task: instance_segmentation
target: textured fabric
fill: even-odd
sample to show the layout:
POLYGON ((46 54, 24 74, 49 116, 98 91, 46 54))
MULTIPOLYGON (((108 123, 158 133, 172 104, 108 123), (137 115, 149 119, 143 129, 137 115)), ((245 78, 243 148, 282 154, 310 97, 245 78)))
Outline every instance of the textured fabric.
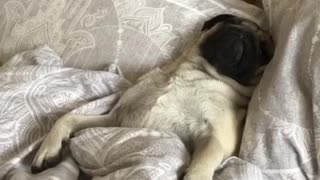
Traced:
POLYGON ((232 158, 226 163, 216 179, 225 180, 235 179, 240 180, 278 180, 282 179, 299 180, 316 180, 320 179, 319 173, 320 151, 320 138, 319 134, 320 130, 320 88, 319 84, 320 72, 320 19, 319 15, 320 9, 320 2, 312 0, 264 0, 264 5, 269 18, 272 31, 276 44, 276 50, 274 58, 266 70, 262 80, 255 92, 250 105, 244 135, 242 142, 240 157, 242 159, 232 158))
MULTIPOLYGON (((36 150, 39 139, 48 132, 56 119, 60 116, 68 112, 79 114, 101 114, 110 110, 119 96, 119 92, 127 88, 129 83, 118 75, 102 71, 92 71, 61 67, 63 61, 50 48, 46 46, 37 49, 24 52, 15 56, 0 69, 1 118, 0 145, 0 179, 5 176, 9 180, 53 179, 70 180, 77 180, 79 173, 78 167, 70 157, 56 167, 35 175, 28 173, 30 162, 25 159, 33 159, 32 151, 36 150)), ((171 180, 177 179, 185 170, 189 160, 189 153, 183 144, 177 136, 156 131, 144 129, 106 128, 96 128, 78 132, 71 142, 71 151, 73 156, 77 161, 84 172, 95 179, 115 179, 158 180, 162 179, 171 180)))
POLYGON ((38 174, 34 174, 28 173, 28 170, 24 169, 29 166, 24 166, 20 165, 20 167, 17 167, 8 173, 4 179, 7 180, 77 180, 79 176, 79 172, 78 165, 69 157, 66 159, 54 168, 50 169, 47 170, 38 174))
POLYGON ((59 54, 67 66, 102 70, 107 65, 114 63, 119 65, 126 78, 133 81, 143 73, 177 56, 181 51, 195 31, 200 29, 205 19, 221 13, 236 13, 249 18, 260 23, 255 17, 262 17, 262 11, 239 0, 0 0, 0 62, 4 62, 18 52, 31 49, 42 44, 47 44, 59 54))
POLYGON ((135 180, 177 180, 185 170, 188 164, 189 159, 189 153, 180 139, 175 135, 165 133, 153 130, 128 128, 91 128, 76 133, 76 137, 71 140, 70 148, 73 156, 80 165, 80 167, 84 172, 92 177, 94 177, 93 180, 114 180, 118 179, 135 180))
POLYGON ((0 179, 9 171, 14 167, 22 163, 22 159, 35 149, 45 134, 47 134, 54 122, 62 115, 71 111, 78 114, 99 114, 108 112, 119 96, 119 92, 130 85, 126 80, 116 74, 102 71, 92 71, 61 67, 62 61, 58 55, 49 48, 45 46, 37 49, 24 52, 13 57, 8 63, 3 65, 0 69, 0 125, 0 179))
MULTIPOLYGON (((97 114, 106 112, 117 97, 117 92, 122 84, 128 84, 125 80, 114 74, 106 72, 88 71, 62 67, 64 66, 89 69, 105 69, 109 67, 110 72, 124 73, 126 78, 134 80, 142 74, 152 68, 179 55, 189 40, 198 31, 205 20, 215 15, 223 13, 231 13, 246 17, 263 26, 263 11, 237 0, 135 0, 35 0, 0 0, 0 62, 6 63, 0 70, 0 108, 0 179, 9 171, 16 167, 7 178, 42 179, 41 175, 33 176, 25 172, 24 168, 29 169, 28 162, 21 161, 33 151, 58 117, 80 106, 84 107, 73 112, 88 114, 97 114), (43 44, 48 44, 55 52, 46 47, 31 51, 24 52, 9 60, 14 55, 25 50, 29 50, 43 44)), ((75 175, 72 171, 59 177, 57 173, 52 178, 64 179, 75 175)), ((73 169, 77 169, 72 161, 65 161, 73 169)), ((54 168, 44 174, 44 176, 57 172, 54 168)), ((172 168, 172 172, 176 169, 172 168)))
MULTIPOLYGON (((126 77, 133 80, 148 70, 179 55, 186 43, 201 27, 204 20, 221 13, 232 13, 251 19, 264 27, 264 15, 262 11, 237 0, 80 0, 0 0, 0 61, 5 62, 17 52, 45 43, 53 47, 57 54, 47 48, 27 52, 15 57, 0 70, 0 139, 0 178, 20 162, 20 160, 31 152, 59 116, 80 106, 74 113, 97 114, 106 112, 117 98, 117 91, 129 83, 117 75, 109 72, 85 71, 61 66, 78 67, 90 69, 103 69, 110 64, 112 72, 123 72, 126 77), (69 77, 67 82, 60 79, 63 77, 69 77)), ((263 0, 264 5, 276 45, 276 53, 253 97, 249 110, 239 158, 233 157, 224 162, 214 179, 221 180, 263 180, 290 179, 294 180, 319 179, 320 145, 319 135, 320 131, 319 77, 320 37, 319 15, 320 5, 318 1, 310 0, 263 0)), ((101 156, 101 151, 110 150, 109 142, 102 141, 105 146, 97 146, 91 137, 113 131, 120 138, 129 138, 130 131, 107 129, 91 129, 80 133, 72 142, 73 153, 83 170, 92 175, 101 173, 101 179, 118 179, 114 176, 126 177, 126 167, 133 169, 144 166, 150 162, 154 168, 154 163, 163 159, 172 166, 156 166, 155 176, 149 175, 146 179, 161 177, 161 170, 168 168, 168 174, 180 173, 179 168, 188 160, 183 148, 177 148, 173 156, 178 159, 175 167, 168 156, 179 143, 171 145, 178 140, 170 135, 155 137, 149 131, 137 130, 137 137, 131 137, 133 144, 141 142, 139 132, 148 134, 143 141, 152 143, 141 146, 148 153, 149 149, 160 144, 165 144, 159 157, 118 161, 119 174, 108 171, 116 167, 109 166, 111 156, 101 156), (102 158, 97 161, 84 162, 80 156, 87 157, 102 158), (91 155, 91 150, 97 151, 91 155)), ((77 169, 72 160, 63 162, 74 170, 65 172, 68 177, 75 176, 77 169)), ((30 175, 16 169, 12 171, 10 177, 15 178, 30 175)), ((117 152, 119 156, 126 153, 136 155, 133 148, 130 152, 117 152)), ((114 139, 113 144, 120 147, 124 146, 114 139)), ((135 175, 140 176, 144 169, 135 175)), ((34 179, 42 177, 30 176, 34 179)), ((52 169, 54 173, 60 170, 52 169)))

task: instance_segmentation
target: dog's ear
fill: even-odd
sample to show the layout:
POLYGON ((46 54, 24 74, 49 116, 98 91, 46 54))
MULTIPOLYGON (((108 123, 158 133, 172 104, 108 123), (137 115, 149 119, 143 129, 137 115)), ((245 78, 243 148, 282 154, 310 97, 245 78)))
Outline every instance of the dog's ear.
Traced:
POLYGON ((224 15, 219 15, 205 22, 202 28, 202 31, 206 31, 209 30, 217 24, 221 22, 233 22, 235 19, 237 17, 229 14, 222 14, 224 15))

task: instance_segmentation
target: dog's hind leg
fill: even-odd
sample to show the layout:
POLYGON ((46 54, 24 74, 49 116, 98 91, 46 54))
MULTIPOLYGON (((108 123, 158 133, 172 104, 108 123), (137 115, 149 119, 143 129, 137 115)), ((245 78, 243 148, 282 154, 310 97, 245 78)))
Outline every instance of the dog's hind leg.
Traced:
POLYGON ((215 169, 220 165, 224 158, 224 152, 223 148, 218 140, 214 136, 210 136, 210 137, 203 138, 196 140, 195 146, 195 150, 192 156, 192 160, 187 172, 186 177, 185 175, 184 180, 212 180, 214 173, 215 169))
POLYGON ((32 163, 31 169, 33 173, 41 171, 47 168, 55 165, 60 159, 60 152, 62 147, 62 143, 68 141, 72 133, 79 130, 86 128, 93 127, 100 127, 115 126, 115 119, 112 118, 112 113, 106 115, 86 116, 80 115, 68 114, 58 119, 47 136, 42 143, 39 150, 38 150, 32 163))

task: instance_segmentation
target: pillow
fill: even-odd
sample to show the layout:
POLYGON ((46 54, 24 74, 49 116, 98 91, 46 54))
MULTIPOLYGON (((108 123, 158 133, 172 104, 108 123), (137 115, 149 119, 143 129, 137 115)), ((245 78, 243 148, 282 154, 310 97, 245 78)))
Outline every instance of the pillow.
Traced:
POLYGON ((263 15, 261 10, 240 0, 124 0, 102 0, 88 1, 84 0, 74 1, 58 0, 34 2, 30 1, 1 0, 0 5, 0 63, 6 61, 17 52, 32 49, 40 44, 47 44, 59 54, 67 66, 95 69, 103 69, 107 65, 115 63, 129 80, 134 80, 143 73, 179 55, 191 35, 201 28, 203 22, 207 19, 218 14, 225 13, 237 14, 251 19, 261 24, 263 15))

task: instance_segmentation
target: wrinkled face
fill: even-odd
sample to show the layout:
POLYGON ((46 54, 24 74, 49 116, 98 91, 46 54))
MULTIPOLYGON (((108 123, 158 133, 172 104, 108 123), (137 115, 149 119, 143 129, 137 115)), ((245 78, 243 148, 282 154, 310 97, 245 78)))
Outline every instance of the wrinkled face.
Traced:
POLYGON ((201 56, 208 61, 208 63, 215 67, 218 73, 229 77, 244 85, 250 85, 253 79, 257 78, 259 69, 270 61, 273 55, 273 45, 270 36, 259 28, 255 23, 241 18, 230 15, 220 15, 205 23, 203 29, 205 37, 202 41, 199 47, 201 56))

